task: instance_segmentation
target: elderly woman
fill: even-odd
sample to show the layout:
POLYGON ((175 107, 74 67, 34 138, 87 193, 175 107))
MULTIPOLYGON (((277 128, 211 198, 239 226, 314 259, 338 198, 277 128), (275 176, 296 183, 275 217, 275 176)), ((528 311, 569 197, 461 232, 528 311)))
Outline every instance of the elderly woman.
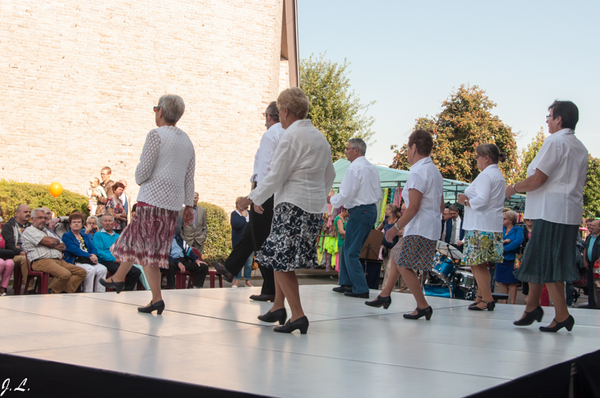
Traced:
POLYGON ((188 224, 194 220, 192 211, 194 191, 195 153, 192 142, 186 133, 175 126, 185 111, 184 99, 176 95, 165 95, 160 98, 158 105, 154 107, 155 121, 158 128, 152 130, 148 133, 135 174, 136 181, 140 187, 138 198, 136 215, 125 229, 111 248, 111 252, 120 263, 119 268, 110 281, 100 281, 107 287, 115 288, 117 293, 123 290, 125 277, 134 263, 142 265, 152 293, 152 299, 149 305, 137 308, 139 312, 150 313, 156 310, 159 316, 165 308, 161 293, 161 281, 160 268, 169 269, 170 244, 173 240, 181 207, 185 204, 183 223, 188 224))
POLYGON ((76 211, 69 216, 69 222, 70 230, 62 235, 62 240, 66 247, 64 254, 64 260, 69 263, 73 264, 86 270, 86 276, 82 284, 83 293, 94 292, 105 292, 104 286, 99 282, 107 276, 107 268, 98 262, 97 252, 94 246, 92 236, 82 231, 85 217, 83 213, 76 211))
POLYGON ((515 278, 514 273, 515 257, 522 245, 524 237, 523 227, 517 226, 518 214, 514 211, 508 211, 503 213, 503 230, 502 235, 504 250, 504 263, 496 263, 495 276, 495 280, 501 283, 501 292, 505 294, 509 293, 510 304, 515 304, 517 292, 517 285, 520 281, 515 278))
POLYGON ((93 237, 95 233, 99 231, 98 220, 97 216, 92 215, 87 217, 85 228, 85 233, 93 237))
MULTIPOLYGON (((436 242, 441 233, 441 215, 445 206, 443 199, 443 179, 441 174, 430 158, 433 145, 432 135, 429 131, 421 130, 416 130, 409 137, 406 147, 407 159, 411 166, 407 180, 402 193, 402 198, 407 205, 406 209, 398 221, 385 234, 386 240, 391 242, 398 233, 404 229, 403 238, 391 251, 391 268, 396 267, 416 300, 417 307, 412 313, 403 315, 405 319, 418 319, 425 316, 426 320, 430 320, 433 310, 426 300, 417 277, 416 271, 430 271, 435 253, 436 242)), ((391 272, 388 282, 381 294, 373 301, 364 303, 370 306, 388 308, 391 303, 391 291, 397 277, 395 273, 391 272)))
POLYGON ((272 308, 266 313, 258 317, 263 322, 279 322, 281 326, 274 328, 275 332, 290 333, 297 329, 303 334, 307 333, 309 322, 302 309, 295 270, 299 268, 313 268, 318 265, 317 254, 317 245, 319 233, 323 222, 322 215, 327 209, 327 197, 333 184, 335 173, 331 158, 331 149, 321 132, 313 127, 310 120, 305 119, 308 113, 309 102, 307 97, 300 88, 292 88, 282 91, 277 100, 280 121, 285 131, 271 161, 270 171, 258 187, 250 193, 247 199, 240 202, 242 206, 250 201, 254 203, 256 212, 262 213, 261 205, 275 193, 274 217, 270 234, 257 256, 257 263, 274 270, 276 293, 272 308), (287 314, 284 303, 287 298, 292 313, 290 319, 283 325, 287 318, 287 314))
POLYGON ((474 303, 469 306, 469 310, 480 311, 484 310, 493 311, 495 307, 490 284, 491 275, 487 268, 488 262, 495 263, 503 263, 502 227, 504 196, 506 185, 504 178, 498 166, 498 161, 504 161, 504 157, 495 144, 483 144, 475 147, 477 166, 481 172, 463 194, 458 195, 458 201, 465 206, 463 226, 465 233, 464 240, 463 263, 470 266, 477 284, 479 294, 474 303))
POLYGON ((549 326, 539 328, 545 332, 556 332, 564 327, 570 332, 574 324, 574 318, 569 314, 565 296, 565 282, 572 282, 580 279, 577 267, 577 235, 583 212, 583 192, 587 173, 588 153, 585 147, 574 135, 574 130, 578 120, 578 107, 570 101, 555 101, 549 108, 549 114, 546 119, 550 135, 545 140, 538 153, 527 169, 527 178, 506 188, 505 196, 509 197, 517 193, 527 192, 525 212, 525 218, 533 220, 533 230, 523 256, 522 266, 514 273, 518 279, 529 283, 529 294, 527 298, 525 311, 521 319, 513 323, 518 326, 531 325, 535 319, 540 322, 543 316, 540 299, 544 282, 555 307, 555 317, 549 326))
POLYGON ((109 193, 105 206, 106 212, 114 216, 115 222, 113 229, 115 232, 120 234, 127 223, 127 214, 125 210, 124 206, 120 198, 125 188, 124 184, 120 182, 117 182, 112 185, 112 189, 109 193))

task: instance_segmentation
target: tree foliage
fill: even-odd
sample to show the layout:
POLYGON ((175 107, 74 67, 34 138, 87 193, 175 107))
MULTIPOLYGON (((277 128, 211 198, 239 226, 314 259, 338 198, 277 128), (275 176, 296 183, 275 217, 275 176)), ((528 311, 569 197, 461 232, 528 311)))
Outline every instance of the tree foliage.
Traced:
POLYGON ((4 212, 3 218, 5 222, 14 217, 16 208, 19 204, 27 204, 32 209, 43 207, 47 207, 54 211, 60 216, 67 216, 77 210, 82 212, 87 215, 89 211, 87 208, 88 202, 88 198, 82 195, 67 190, 63 190, 62 194, 56 199, 49 193, 49 185, 35 184, 5 180, 0 180, 0 203, 4 212))
POLYGON ((595 217, 600 217, 600 160, 589 155, 586 185, 584 191, 584 218, 595 217))
MULTIPOLYGON (((519 172, 519 165, 515 138, 511 128, 503 123, 499 118, 490 112, 497 105, 489 99, 484 90, 476 86, 461 85, 442 105, 442 111, 434 117, 422 117, 416 120, 415 129, 424 129, 432 132, 434 136, 434 145, 432 153, 432 159, 442 174, 446 178, 469 182, 473 181, 479 173, 475 157, 475 146, 486 143, 495 143, 506 156, 506 161, 498 165, 509 184, 519 172)), ((395 156, 391 167, 395 168, 406 169, 410 167, 406 159, 406 144, 399 150, 395 149, 395 156)))
POLYGON ((349 64, 345 59, 343 65, 325 59, 322 53, 317 59, 311 55, 308 59, 301 60, 300 67, 300 81, 301 87, 310 100, 310 104, 308 118, 312 120, 314 126, 321 131, 331 146, 333 161, 346 157, 344 153, 347 140, 351 138, 361 138, 367 142, 373 135, 371 128, 375 119, 365 114, 373 103, 361 104, 359 98, 351 88, 349 79, 347 75, 349 64))
POLYGON ((231 228, 228 216, 224 209, 216 205, 206 202, 200 202, 199 205, 205 209, 207 213, 207 237, 204 248, 203 255, 203 260, 210 264, 214 261, 218 261, 222 263, 228 256, 231 252, 232 248, 231 233, 231 228))

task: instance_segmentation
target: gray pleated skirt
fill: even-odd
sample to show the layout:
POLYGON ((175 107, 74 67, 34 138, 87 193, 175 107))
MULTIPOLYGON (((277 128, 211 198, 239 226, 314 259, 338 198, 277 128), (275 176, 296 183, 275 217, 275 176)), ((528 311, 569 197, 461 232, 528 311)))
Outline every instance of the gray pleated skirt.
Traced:
POLYGON ((577 257, 577 235, 579 231, 579 225, 568 225, 555 223, 539 219, 533 221, 532 234, 524 253, 521 267, 513 272, 515 276, 520 281, 537 284, 557 282, 571 282, 581 279, 576 265, 577 257))

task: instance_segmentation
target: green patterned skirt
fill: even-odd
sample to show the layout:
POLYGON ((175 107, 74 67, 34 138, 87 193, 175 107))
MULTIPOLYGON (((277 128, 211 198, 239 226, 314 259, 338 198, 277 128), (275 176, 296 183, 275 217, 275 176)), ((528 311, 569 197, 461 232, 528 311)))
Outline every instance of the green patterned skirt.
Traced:
POLYGON ((465 231, 464 244, 463 260, 462 262, 464 265, 471 266, 489 262, 494 263, 502 263, 504 260, 503 256, 504 252, 504 249, 501 232, 492 232, 472 230, 472 231, 465 231))

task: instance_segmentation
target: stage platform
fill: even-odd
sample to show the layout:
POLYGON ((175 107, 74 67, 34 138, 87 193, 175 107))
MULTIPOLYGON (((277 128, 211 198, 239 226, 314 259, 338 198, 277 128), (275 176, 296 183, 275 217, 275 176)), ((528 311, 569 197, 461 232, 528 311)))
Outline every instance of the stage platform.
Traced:
MULTIPOLYGON (((364 299, 349 298, 331 291, 332 285, 300 286, 303 305, 311 324, 307 335, 273 333, 273 325, 260 322, 256 317, 270 308, 271 304, 250 301, 248 296, 259 292, 259 288, 167 290, 163 292, 166 308, 162 316, 137 313, 136 307, 150 302, 150 292, 143 292, 10 296, 0 298, 0 351, 3 355, 0 359, 0 382, 5 381, 7 369, 13 369, 6 396, 15 396, 15 389, 26 377, 27 396, 70 396, 63 391, 52 391, 65 383, 58 374, 50 381, 44 369, 60 368, 66 380, 70 372, 56 363, 115 372, 142 382, 144 377, 152 378, 154 383, 170 381, 186 383, 187 387, 201 386, 215 389, 196 396, 235 396, 235 392, 276 397, 458 397, 477 393, 600 349, 600 311, 572 309, 576 322, 573 332, 541 333, 537 327, 551 323, 554 308, 547 308, 543 323, 517 328, 511 323, 520 317, 524 306, 497 305, 494 312, 468 311, 468 301, 428 297, 434 311, 431 321, 402 319, 402 314, 413 310, 416 305, 411 294, 394 293, 392 306, 387 310, 364 306, 364 299), (21 373, 28 365, 31 373, 21 373)), ((129 390, 126 377, 113 390, 112 397, 141 396, 129 390)), ((88 382, 89 392, 79 390, 83 398, 101 390, 88 382)), ((98 377, 97 385, 109 383, 111 379, 98 377)), ((378 291, 371 291, 374 299, 378 291)))

